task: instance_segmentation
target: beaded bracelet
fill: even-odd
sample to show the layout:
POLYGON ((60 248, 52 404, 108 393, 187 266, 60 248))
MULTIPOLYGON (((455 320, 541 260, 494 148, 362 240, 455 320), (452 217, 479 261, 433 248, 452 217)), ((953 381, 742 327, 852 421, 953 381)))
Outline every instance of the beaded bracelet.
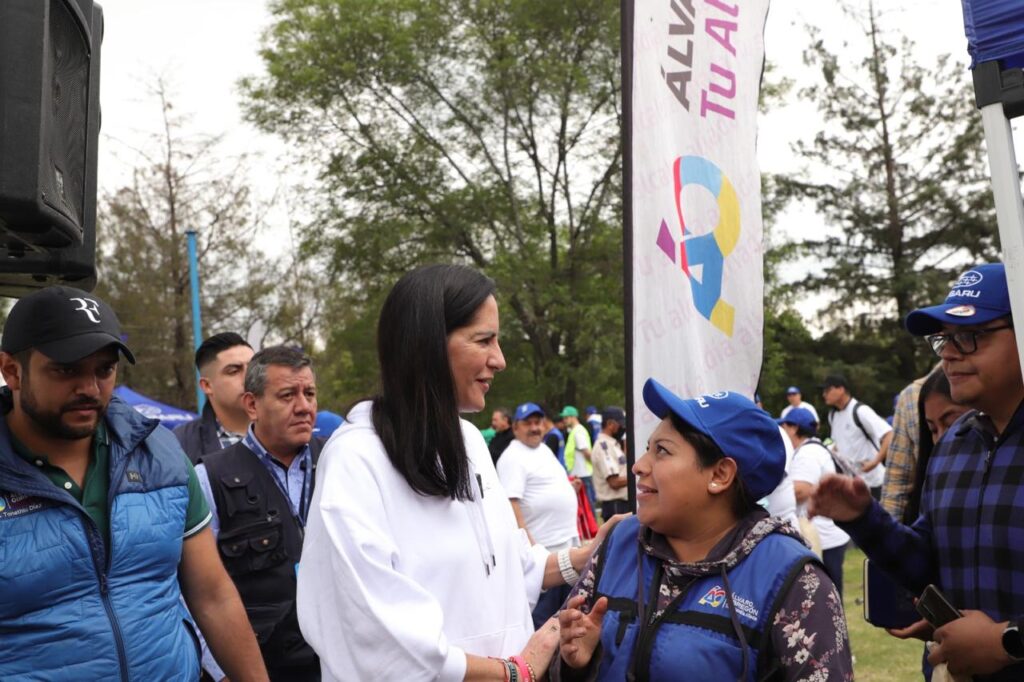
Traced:
POLYGON ((567 585, 574 586, 581 576, 572 565, 570 555, 570 549, 563 549, 557 553, 556 557, 559 569, 563 579, 567 585))
POLYGON ((517 673, 528 682, 536 682, 536 678, 530 665, 523 656, 511 656, 511 661, 517 669, 517 673))

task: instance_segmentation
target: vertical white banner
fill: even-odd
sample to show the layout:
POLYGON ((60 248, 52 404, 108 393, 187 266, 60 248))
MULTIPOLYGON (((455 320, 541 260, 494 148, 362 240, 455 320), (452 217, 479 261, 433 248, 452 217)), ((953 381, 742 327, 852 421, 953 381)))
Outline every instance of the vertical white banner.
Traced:
POLYGON ((685 397, 725 390, 752 396, 761 370, 763 324, 762 230, 759 171, 755 156, 757 106, 764 55, 763 35, 769 0, 632 0, 632 48, 629 99, 628 187, 631 224, 631 347, 634 444, 642 452, 656 420, 643 406, 642 385, 651 376, 685 397))

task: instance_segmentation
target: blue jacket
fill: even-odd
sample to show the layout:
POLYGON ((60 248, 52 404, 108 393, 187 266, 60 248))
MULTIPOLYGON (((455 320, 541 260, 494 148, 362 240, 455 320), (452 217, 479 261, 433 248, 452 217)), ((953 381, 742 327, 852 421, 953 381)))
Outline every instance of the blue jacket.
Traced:
MULTIPOLYGON (((5 419, 0 419, 0 679, 151 680, 196 680, 199 676, 199 651, 193 623, 181 601, 177 577, 189 494, 187 461, 173 435, 120 400, 112 398, 105 418, 110 438, 110 547, 80 504, 13 451, 5 419)), ((0 399, 9 408, 10 394, 5 389, 0 399)))
POLYGON ((654 610, 652 586, 660 583, 660 561, 637 550, 638 519, 631 517, 621 522, 609 539, 610 545, 601 558, 601 574, 597 581, 597 595, 609 597, 609 611, 604 617, 600 638, 603 651, 598 680, 668 680, 675 679, 728 681, 760 679, 769 663, 762 658, 775 612, 799 571, 814 555, 796 539, 774 532, 763 538, 745 559, 728 569, 723 565, 721 572, 696 577, 654 625, 649 616, 638 614, 638 564, 642 566, 644 615, 654 610))

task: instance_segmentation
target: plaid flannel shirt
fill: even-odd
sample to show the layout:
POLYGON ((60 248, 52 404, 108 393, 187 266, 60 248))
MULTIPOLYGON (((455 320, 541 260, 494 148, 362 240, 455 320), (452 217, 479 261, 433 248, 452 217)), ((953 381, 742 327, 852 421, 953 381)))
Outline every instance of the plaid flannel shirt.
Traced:
POLYGON ((902 518, 915 482, 917 458, 919 451, 920 430, 918 404, 921 388, 924 378, 917 380, 902 390, 897 400, 893 422, 893 433, 886 459, 886 472, 881 495, 881 506, 896 519, 902 518))
MULTIPOLYGON (((919 593, 930 583, 936 584, 957 608, 981 610, 997 622, 1024 618, 1024 409, 1021 405, 999 438, 988 416, 972 411, 961 417, 937 445, 929 463, 921 503, 921 514, 911 527, 900 524, 874 501, 868 511, 856 521, 838 524, 849 533, 870 558, 912 591, 919 593)), ((975 677, 976 680, 1024 680, 1024 664, 1016 664, 991 677, 975 677)))

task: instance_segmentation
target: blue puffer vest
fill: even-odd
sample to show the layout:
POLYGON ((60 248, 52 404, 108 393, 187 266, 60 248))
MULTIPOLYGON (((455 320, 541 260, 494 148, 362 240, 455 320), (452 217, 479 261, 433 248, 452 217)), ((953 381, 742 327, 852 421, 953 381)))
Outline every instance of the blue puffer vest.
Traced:
POLYGON ((668 609, 657 625, 638 625, 638 562, 642 562, 644 614, 652 613, 651 593, 656 577, 660 580, 659 561, 645 553, 638 559, 638 521, 633 516, 619 524, 601 558, 601 571, 596 593, 609 598, 610 608, 603 621, 600 638, 603 651, 598 680, 657 680, 724 681, 761 679, 768 664, 762 659, 772 617, 800 569, 816 556, 796 539, 775 532, 764 537, 745 559, 726 571, 695 578, 674 607, 668 609), (744 645, 747 649, 745 679, 744 645))
MULTIPOLYGON (((199 676, 199 652, 193 623, 181 601, 177 579, 188 500, 188 464, 174 435, 115 397, 108 407, 106 423, 110 440, 110 548, 79 502, 12 451, 6 421, 0 418, 0 680, 196 680, 199 676)), ((10 408, 10 393, 5 388, 0 398, 3 408, 10 408)))

